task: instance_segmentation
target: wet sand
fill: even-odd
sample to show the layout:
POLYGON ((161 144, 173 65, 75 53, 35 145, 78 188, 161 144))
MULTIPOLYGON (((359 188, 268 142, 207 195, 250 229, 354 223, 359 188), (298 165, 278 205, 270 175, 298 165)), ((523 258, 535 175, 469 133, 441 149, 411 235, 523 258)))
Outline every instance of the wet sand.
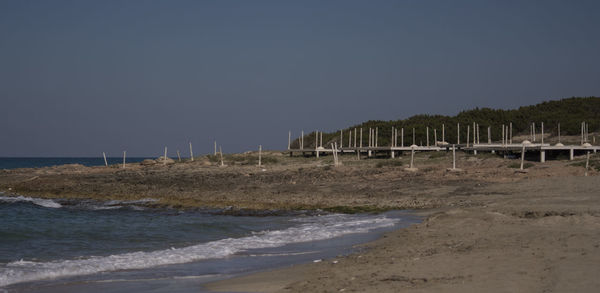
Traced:
POLYGON ((273 162, 261 168, 244 164, 242 159, 229 158, 227 167, 217 167, 209 160, 154 166, 131 165, 124 169, 99 167, 89 168, 80 166, 4 171, 0 172, 0 190, 38 196, 114 199, 158 198, 160 205, 188 208, 204 206, 223 208, 236 212, 258 209, 289 209, 320 208, 351 211, 387 209, 416 209, 427 217, 423 223, 390 233, 370 244, 359 254, 245 276, 208 285, 209 289, 220 291, 265 292, 576 292, 596 292, 600 284, 600 217, 600 178, 597 171, 591 170, 584 176, 585 169, 571 161, 551 160, 545 163, 534 163, 527 173, 517 172, 508 166, 517 162, 488 154, 472 155, 460 154, 458 165, 465 172, 449 172, 451 154, 419 154, 416 161, 417 172, 404 171, 408 158, 356 160, 354 156, 342 156, 343 167, 331 167, 330 158, 289 158, 277 153, 268 153, 273 162))

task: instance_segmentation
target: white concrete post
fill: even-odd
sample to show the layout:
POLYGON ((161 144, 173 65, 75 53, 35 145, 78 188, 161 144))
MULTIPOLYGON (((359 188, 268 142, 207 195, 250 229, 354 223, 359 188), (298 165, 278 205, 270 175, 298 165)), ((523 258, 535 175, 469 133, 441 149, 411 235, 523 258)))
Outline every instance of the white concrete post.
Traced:
POLYGON ((105 161, 105 166, 108 167, 108 165, 105 153, 103 151, 104 163, 105 161))
POLYGON ((214 144, 214 154, 216 157, 217 153, 217 143, 215 139, 214 144))
POLYGON ((560 125, 560 123, 558 123, 558 124, 558 143, 562 142, 561 141, 560 125))
POLYGON ((123 163, 122 167, 125 168, 126 156, 126 151, 124 151, 123 154, 123 163))
POLYGON ((510 122, 510 131, 509 140, 509 144, 512 144, 512 122, 510 122))
POLYGON ((355 127, 354 132, 354 148, 358 147, 357 146, 357 130, 355 127))
POLYGON ((542 150, 540 152, 540 162, 543 163, 545 162, 545 152, 546 151, 542 150))
POLYGON ((536 130, 535 126, 535 122, 533 122, 532 126, 533 136, 533 140, 535 143, 536 139, 536 134, 535 130, 536 130))
POLYGON ((502 124, 502 139, 501 141, 503 147, 505 144, 505 126, 506 125, 502 124))
POLYGON ((491 144, 491 128, 492 127, 488 126, 488 144, 491 144))
POLYGON ((340 130, 340 148, 343 148, 343 130, 340 130))
POLYGON ((410 168, 413 169, 414 167, 414 154, 415 152, 414 147, 411 147, 411 155, 410 168))
POLYGON ((372 130, 373 129, 369 128, 369 132, 368 143, 368 147, 371 147, 372 137, 372 130))
MULTIPOLYGON (((192 147, 192 143, 190 142, 189 141, 190 156, 191 161, 194 161, 193 151, 192 147)), ((288 150, 289 148, 289 143, 288 145, 288 150)))
POLYGON ((378 147, 378 127, 376 127, 375 130, 375 147, 378 147))
POLYGON ((176 152, 178 157, 178 161, 181 162, 181 159, 180 152, 178 149, 176 152))
POLYGON ((570 148, 569 159, 569 160, 573 160, 574 158, 574 149, 572 148, 570 148))
POLYGON ((289 131, 288 134, 288 145, 287 149, 290 150, 291 144, 291 131, 289 131))

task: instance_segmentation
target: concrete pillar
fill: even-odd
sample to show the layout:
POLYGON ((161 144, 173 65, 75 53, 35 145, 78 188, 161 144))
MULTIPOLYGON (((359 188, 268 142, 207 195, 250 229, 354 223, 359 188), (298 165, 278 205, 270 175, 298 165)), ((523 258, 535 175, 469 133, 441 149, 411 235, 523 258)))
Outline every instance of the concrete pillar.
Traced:
POLYGON ((545 162, 545 152, 546 151, 542 150, 540 152, 540 162, 543 163, 545 162))
POLYGON ((574 149, 572 148, 568 151, 570 151, 569 158, 569 160, 573 160, 574 158, 574 149))

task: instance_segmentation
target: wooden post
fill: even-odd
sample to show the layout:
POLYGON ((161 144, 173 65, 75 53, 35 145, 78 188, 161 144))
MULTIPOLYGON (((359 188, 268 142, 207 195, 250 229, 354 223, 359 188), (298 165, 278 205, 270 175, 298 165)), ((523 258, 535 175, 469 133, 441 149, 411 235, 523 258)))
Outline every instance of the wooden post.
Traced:
POLYGON ((352 145, 352 131, 350 128, 349 132, 349 136, 348 139, 349 139, 348 143, 348 147, 351 147, 352 145))
POLYGON ((426 144, 428 148, 429 146, 429 127, 426 127, 426 144))
POLYGON ((372 137, 372 130, 373 129, 369 128, 369 132, 368 143, 368 147, 371 147, 372 137))
POLYGON ((533 136, 533 140, 535 143, 536 139, 535 124, 535 123, 534 121, 532 125, 533 136))
POLYGON ((467 149, 469 147, 470 133, 470 125, 467 125, 467 138, 466 145, 467 149))
POLYGON ((455 145, 452 146, 453 158, 453 165, 452 169, 456 169, 456 158, 455 149, 455 145))
POLYGON ((589 163, 590 153, 588 150, 586 153, 586 159, 585 172, 585 176, 588 176, 589 163))
POLYGON ((103 151, 103 156, 106 168, 107 166, 108 168, 108 165, 105 153, 103 151))
POLYGON ((460 145, 460 123, 457 123, 457 144, 460 145))
POLYGON ((319 158, 318 143, 318 141, 319 133, 317 129, 315 132, 315 150, 316 158, 319 158))
POLYGON ((414 142, 416 142, 415 129, 414 127, 413 130, 413 141, 412 145, 413 145, 417 144, 414 142))
POLYGON ((400 130, 400 146, 403 147, 404 147, 404 130, 403 126, 400 130))
POLYGON ((442 142, 445 146, 445 124, 442 124, 442 142))
POLYGON ((584 141, 583 126, 583 121, 580 126, 581 132, 581 143, 579 144, 583 145, 584 141))
POLYGON ((176 152, 178 157, 178 161, 181 162, 181 159, 180 152, 178 149, 176 152))
POLYGON ((323 143, 323 133, 321 130, 320 135, 320 147, 322 147, 323 143))
POLYGON ((541 122, 541 143, 543 146, 544 142, 544 124, 545 123, 541 122))
POLYGON ((477 143, 476 138, 476 125, 474 121, 473 123, 473 129, 472 127, 473 133, 473 139, 472 141, 474 146, 477 143))
POLYGON ((123 163, 122 167, 125 168, 126 156, 126 151, 124 151, 123 154, 123 163))
POLYGON ((288 134, 288 145, 287 149, 290 150, 291 144, 291 131, 289 131, 288 134))
POLYGON ((258 164, 259 168, 261 166, 262 152, 262 145, 259 145, 259 153, 258 160, 258 164))
POLYGON ((501 141, 503 147, 505 144, 505 126, 506 125, 502 124, 502 139, 501 141))
MULTIPOLYGON (((193 151, 192 147, 192 143, 190 142, 189 141, 190 156, 191 161, 194 161, 193 151)), ((289 150, 289 146, 288 144, 288 148, 289 150)))
POLYGON ((360 128, 360 134, 359 147, 362 148, 363 140, 363 130, 364 129, 360 128))
POLYGON ((376 127, 375 130, 375 147, 378 147, 378 127, 376 127))
POLYGON ((224 166, 224 163, 222 150, 221 146, 219 146, 220 162, 221 166, 224 166))
POLYGON ((434 129, 434 146, 437 146, 437 129, 434 129))
POLYGON ((560 123, 558 123, 558 124, 558 143, 562 142, 561 141, 560 125, 560 123))
POLYGON ((300 149, 302 149, 303 151, 304 141, 304 132, 302 129, 301 133, 300 142, 300 149))
POLYGON ((509 139, 509 144, 512 144, 512 122, 510 122, 510 130, 509 128, 510 132, 509 139))
POLYGON ((523 144, 522 148, 521 159, 520 170, 523 170, 524 166, 525 149, 525 144, 523 144))
POLYGON ((357 130, 355 127, 354 132, 354 148, 358 147, 357 146, 357 130))
POLYGON ((166 165, 167 157, 167 148, 165 145, 164 154, 163 165, 166 165))

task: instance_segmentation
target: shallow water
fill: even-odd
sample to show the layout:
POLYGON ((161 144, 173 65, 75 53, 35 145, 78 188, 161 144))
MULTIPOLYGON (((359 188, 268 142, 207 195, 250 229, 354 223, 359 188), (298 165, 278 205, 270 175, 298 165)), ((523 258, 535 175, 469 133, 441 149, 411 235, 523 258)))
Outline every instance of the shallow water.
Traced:
MULTIPOLYGON (((103 157, 29 157, 25 158, 13 157, 0 157, 0 169, 32 168, 37 168, 55 166, 67 164, 80 164, 86 166, 103 166, 105 163, 103 157)), ((122 157, 107 157, 107 162, 109 165, 118 164, 122 164, 122 157)), ((139 157, 132 157, 130 158, 126 158, 126 163, 131 163, 140 162, 147 158, 139 157)))
POLYGON ((369 241, 381 232, 413 223, 419 219, 406 213, 396 212, 374 215, 345 215, 337 214, 249 217, 218 215, 205 211, 187 211, 143 208, 140 204, 153 199, 138 201, 116 201, 104 202, 82 201, 75 204, 71 201, 49 200, 24 197, 9 197, 0 195, 0 263, 0 286, 10 291, 29 292, 46 292, 117 291, 122 289, 164 292, 198 289, 204 282, 242 273, 333 256, 349 252, 353 244, 369 241))

